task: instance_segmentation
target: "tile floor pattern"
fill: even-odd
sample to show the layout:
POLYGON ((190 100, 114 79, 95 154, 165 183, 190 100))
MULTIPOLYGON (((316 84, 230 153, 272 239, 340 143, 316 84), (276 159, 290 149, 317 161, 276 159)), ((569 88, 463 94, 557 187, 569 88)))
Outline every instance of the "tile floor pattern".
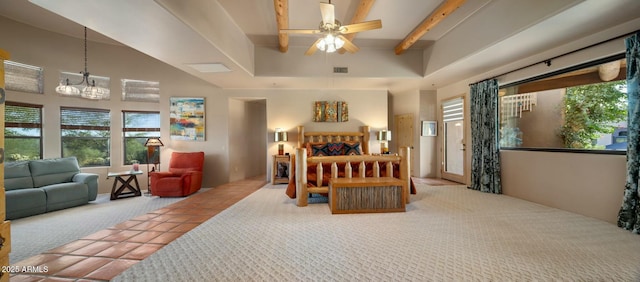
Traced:
POLYGON ((192 195, 184 200, 126 221, 109 228, 19 262, 14 266, 41 266, 32 273, 13 274, 10 278, 10 282, 25 281, 108 281, 130 267, 174 240, 265 185, 266 181, 264 175, 252 179, 228 183, 205 192, 192 195), (46 273, 41 271, 44 266, 48 268, 46 273))

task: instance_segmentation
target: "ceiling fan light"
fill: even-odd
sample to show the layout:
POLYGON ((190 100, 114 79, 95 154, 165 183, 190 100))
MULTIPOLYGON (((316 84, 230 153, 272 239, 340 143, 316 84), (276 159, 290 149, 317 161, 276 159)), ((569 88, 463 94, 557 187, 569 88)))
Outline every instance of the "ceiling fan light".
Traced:
POLYGON ((338 37, 336 37, 334 42, 335 44, 335 48, 338 49, 342 48, 343 47, 345 42, 341 39, 338 37))
POLYGON ((335 45, 333 44, 329 44, 328 43, 326 52, 328 53, 332 53, 336 51, 337 50, 335 45))
POLYGON ((324 51, 326 50, 327 43, 326 43, 323 38, 322 40, 318 41, 318 44, 317 42, 316 46, 319 50, 324 51))

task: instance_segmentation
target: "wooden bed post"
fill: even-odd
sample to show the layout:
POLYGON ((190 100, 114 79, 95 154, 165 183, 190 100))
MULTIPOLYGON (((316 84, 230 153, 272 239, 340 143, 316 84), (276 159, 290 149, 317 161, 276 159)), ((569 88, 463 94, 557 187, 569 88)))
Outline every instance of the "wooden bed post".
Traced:
POLYGON ((304 133, 304 126, 301 126, 301 125, 297 127, 298 131, 298 133, 297 148, 301 148, 305 142, 304 133))
POLYGON ((370 131, 369 126, 362 126, 361 129, 363 133, 363 139, 361 143, 364 155, 365 154, 370 154, 369 142, 370 136, 369 129, 370 131))
POLYGON ((296 196, 297 206, 302 207, 307 206, 308 202, 307 181, 307 159, 306 148, 297 147, 296 150, 296 154, 295 158, 296 162, 296 196))
POLYGON ((410 177, 410 163, 411 165, 410 148, 408 147, 401 147, 399 152, 402 159, 400 163, 400 179, 403 180, 404 184, 406 203, 410 203, 410 182, 411 184, 410 177))

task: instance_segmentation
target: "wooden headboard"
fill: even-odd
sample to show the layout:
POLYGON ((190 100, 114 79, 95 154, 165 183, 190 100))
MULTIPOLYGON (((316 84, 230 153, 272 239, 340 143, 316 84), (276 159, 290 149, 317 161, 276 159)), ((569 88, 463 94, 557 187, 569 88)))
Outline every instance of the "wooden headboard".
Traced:
POLYGON ((360 141, 363 154, 369 154, 369 141, 370 135, 369 130, 369 126, 361 126, 361 132, 304 132, 304 126, 298 126, 298 142, 297 147, 300 148, 307 142, 331 142, 354 141, 360 141))

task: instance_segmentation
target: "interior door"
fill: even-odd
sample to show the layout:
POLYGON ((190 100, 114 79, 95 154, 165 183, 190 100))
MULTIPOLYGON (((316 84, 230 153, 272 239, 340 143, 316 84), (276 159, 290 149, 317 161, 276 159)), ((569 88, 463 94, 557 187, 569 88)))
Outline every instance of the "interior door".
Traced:
POLYGON ((465 134, 464 97, 460 97, 443 101, 441 111, 443 146, 442 150, 443 154, 442 159, 443 160, 441 170, 442 178, 461 183, 465 183, 466 177, 466 141, 465 134))
MULTIPOLYGON (((413 140, 414 136, 414 118, 413 114, 404 114, 400 115, 395 115, 394 119, 396 132, 392 134, 396 135, 391 137, 396 140, 395 143, 397 144, 396 151, 392 153, 398 153, 398 149, 402 147, 408 147, 412 149, 414 148, 413 140)), ((414 167, 413 162, 410 166, 410 175, 414 176, 414 167)), ((412 159, 415 159, 415 154, 411 151, 412 159)))

